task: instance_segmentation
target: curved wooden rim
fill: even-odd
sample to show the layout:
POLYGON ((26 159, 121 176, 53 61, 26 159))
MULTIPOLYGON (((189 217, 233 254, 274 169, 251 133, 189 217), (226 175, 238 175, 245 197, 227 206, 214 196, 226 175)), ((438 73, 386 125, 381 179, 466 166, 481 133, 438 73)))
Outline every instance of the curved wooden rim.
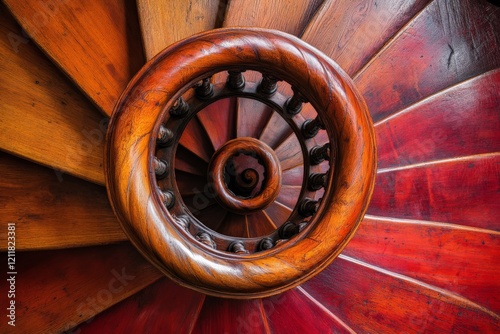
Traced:
POLYGON ((276 294, 303 282, 319 272, 339 254, 355 231, 365 213, 373 188, 376 169, 376 154, 374 130, 365 103, 354 87, 350 79, 336 64, 321 53, 297 38, 281 32, 261 29, 237 29, 228 28, 201 33, 171 46, 149 62, 130 83, 117 104, 109 126, 105 154, 106 182, 111 203, 126 233, 141 253, 167 275, 179 283, 207 294, 236 298, 253 298, 276 294), (213 251, 193 241, 169 222, 175 219, 161 204, 157 191, 151 158, 161 120, 170 117, 166 112, 181 94, 199 80, 220 71, 239 67, 271 71, 294 86, 303 88, 302 94, 318 110, 323 111, 322 118, 326 130, 336 142, 338 151, 335 176, 329 178, 324 197, 318 212, 304 232, 271 250, 244 256, 226 256, 223 252, 213 251))

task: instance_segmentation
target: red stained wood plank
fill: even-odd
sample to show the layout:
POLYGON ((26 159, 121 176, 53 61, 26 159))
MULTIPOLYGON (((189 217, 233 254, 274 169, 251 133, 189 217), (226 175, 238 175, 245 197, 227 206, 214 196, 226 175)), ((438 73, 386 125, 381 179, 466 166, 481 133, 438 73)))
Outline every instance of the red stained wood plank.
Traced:
POLYGON ((266 312, 270 328, 272 333, 355 333, 346 324, 341 321, 331 312, 326 309, 307 293, 300 289, 291 290, 279 295, 263 299, 263 307, 266 312))
POLYGON ((207 173, 208 167, 208 163, 200 158, 190 151, 184 147, 179 145, 175 154, 175 169, 185 172, 205 177, 207 173))
POLYGON ((276 148, 278 146, 291 135, 293 131, 291 127, 287 123, 279 114, 275 112, 271 117, 262 131, 259 139, 264 142, 272 148, 276 148))
POLYGON ((230 1, 227 7, 224 22, 224 26, 260 27, 264 28, 281 30, 298 36, 302 33, 307 24, 324 0, 313 0, 309 1, 295 0, 277 0, 273 1, 261 0, 240 0, 236 1, 230 1))
MULTIPOLYGON (((199 209, 199 212, 193 212, 198 220, 206 226, 211 229, 215 231, 219 231, 223 222, 227 215, 227 211, 223 209, 217 204, 213 205, 210 205, 203 208, 199 209)), ((200 207, 194 207, 198 209, 200 207)))
POLYGON ((211 333, 215 334, 222 333, 270 333, 268 327, 267 320, 263 314, 262 304, 260 299, 248 300, 238 300, 224 299, 212 297, 207 297, 194 327, 192 333, 211 333))
POLYGON ((309 24, 302 38, 307 42, 322 51, 338 63, 348 74, 353 75, 405 24, 431 0, 379 0, 375 1, 357 0, 327 0, 309 24))
POLYGON ((447 224, 420 221, 402 220, 371 216, 366 216, 355 235, 343 252, 346 255, 394 272, 443 288, 461 295, 497 313, 500 311, 500 282, 498 278, 498 264, 500 257, 500 232, 473 228, 465 228, 447 224))
POLYGON ((197 115, 198 119, 208 135, 215 151, 226 142, 236 137, 236 109, 237 107, 236 98, 224 98, 226 99, 219 100, 211 104, 202 110, 197 115))
POLYGON ((392 40, 360 73, 355 79, 357 86, 364 96, 374 121, 378 121, 430 95, 464 80, 496 68, 500 66, 500 43, 498 38, 500 30, 500 13, 495 6, 485 1, 479 2, 471 0, 436 0, 429 5, 392 40))
MULTIPOLYGON (((22 252, 16 254, 16 300, 16 330, 22 333, 59 332, 73 328, 78 324, 90 319, 102 311, 141 290, 158 279, 162 275, 140 255, 131 244, 126 243, 118 245, 39 252, 22 252)), ((0 326, 0 332, 5 333, 11 330, 6 321, 1 321, 0 326)))
POLYGON ((121 333, 125 332, 132 333, 188 333, 192 330, 204 300, 204 295, 189 289, 178 286, 168 279, 164 278, 100 314, 88 322, 74 329, 73 332, 84 333, 121 333))
POLYGON ((295 134, 291 134, 288 138, 281 143, 275 150, 276 154, 280 161, 282 170, 287 170, 303 164, 303 159, 302 150, 298 139, 295 134))
POLYGON ((285 185, 299 186, 302 185, 303 179, 304 169, 302 165, 300 165, 282 172, 282 184, 285 185))
POLYGON ((196 155, 203 160, 207 162, 209 161, 214 151, 212 146, 208 135, 198 119, 199 118, 195 118, 191 119, 184 130, 179 141, 180 145, 187 149, 196 155))
POLYGON ((280 192, 276 200, 281 203, 291 208, 295 207, 296 204, 301 191, 302 186, 290 186, 282 185, 280 192))
POLYGON ((446 222, 495 230, 500 230, 498 215, 500 211, 500 153, 483 155, 419 165, 414 165, 400 169, 379 170, 371 202, 368 210, 369 214, 380 216, 446 222))
POLYGON ((60 67, 64 70, 85 93, 93 101, 100 107, 105 114, 111 115, 115 102, 131 78, 140 68, 144 62, 136 6, 134 1, 123 0, 119 1, 107 1, 85 2, 73 0, 66 0, 62 2, 44 1, 38 0, 24 1, 8 0, 6 4, 24 29, 49 56, 60 67))
POLYGON ((192 195, 204 192, 207 181, 206 177, 199 176, 181 171, 175 171, 175 178, 180 194, 184 196, 192 195))
MULTIPOLYGON (((228 212, 228 213, 222 222, 217 229, 217 233, 218 232, 225 235, 236 237, 249 237, 249 231, 247 221, 244 215, 235 214, 235 213, 228 212)), ((222 210, 224 209, 219 209, 222 210)))
MULTIPOLYGON (((7 223, 15 223, 17 236, 16 243, 16 250, 25 250, 63 248, 104 244, 127 240, 109 204, 106 191, 103 187, 66 175, 58 175, 52 170, 0 152, 0 214, 2 228, 7 231, 7 223)), ((0 233, 0 250, 5 251, 8 245, 7 240, 7 233, 0 233)))
POLYGON ((259 138, 260 134, 264 128, 268 120, 274 111, 268 106, 259 101, 245 98, 238 98, 237 127, 237 137, 246 137, 259 138))
POLYGON ((273 232, 276 228, 276 227, 270 218, 266 215, 265 215, 263 211, 259 211, 254 213, 253 213, 246 216, 249 233, 249 236, 252 237, 264 236, 269 234, 273 232))
POLYGON ((500 70, 494 70, 439 93, 377 124, 376 129, 379 156, 378 163, 379 168, 398 166, 447 158, 500 151, 500 120, 499 116, 500 96, 500 70))
POLYGON ((291 209, 282 204, 278 202, 273 202, 271 205, 264 210, 265 214, 272 220, 275 226, 279 227, 287 221, 292 211, 291 209))
POLYGON ((302 286, 309 294, 328 309, 333 312, 356 332, 363 332, 390 333, 404 331, 415 333, 429 332, 436 333, 448 333, 455 332, 460 333, 471 332, 492 333, 497 331, 500 317, 492 312, 468 300, 401 275, 396 275, 386 270, 365 264, 341 254, 333 263, 317 276, 302 286))

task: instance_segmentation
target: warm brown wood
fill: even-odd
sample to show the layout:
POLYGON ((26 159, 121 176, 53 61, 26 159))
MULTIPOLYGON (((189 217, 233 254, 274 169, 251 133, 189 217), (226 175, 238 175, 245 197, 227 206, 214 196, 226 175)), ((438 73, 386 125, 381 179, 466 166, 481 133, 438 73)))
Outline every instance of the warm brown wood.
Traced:
POLYGON ((300 36, 307 24, 324 0, 313 0, 309 1, 295 0, 277 0, 273 1, 261 0, 231 0, 228 5, 224 22, 224 27, 259 27, 271 29, 275 29, 295 35, 300 36))
MULTIPOLYGON (((111 200, 126 234, 148 259, 174 280, 208 294, 238 298, 253 298, 277 293, 297 285, 316 274, 336 257, 356 228, 366 208, 373 185, 375 169, 375 153, 373 129, 364 104, 349 78, 342 73, 337 65, 311 47, 290 35, 259 29, 224 29, 200 34, 166 49, 142 70, 123 96, 111 120, 106 153, 107 183, 111 200), (332 144, 341 154, 322 155, 330 165, 339 165, 338 172, 328 180, 321 205, 310 202, 306 209, 299 209, 295 215, 303 214, 308 216, 319 208, 320 213, 312 216, 304 234, 290 242, 279 242, 270 251, 274 256, 266 256, 266 252, 254 255, 234 255, 243 250, 241 244, 233 249, 227 238, 215 241, 208 231, 202 229, 199 234, 190 234, 199 226, 186 225, 185 208, 178 203, 164 205, 165 195, 158 191, 176 191, 169 176, 163 181, 151 180, 153 156, 156 150, 155 139, 161 124, 179 124, 181 116, 162 111, 171 109, 181 92, 214 73, 242 66, 274 73, 295 88, 289 100, 279 94, 275 97, 285 111, 299 106, 302 94, 321 114, 328 137, 332 142, 323 147, 326 153, 332 144), (134 130, 129 130, 133 122, 134 130)), ((205 100, 211 89, 220 93, 221 85, 211 86, 210 81, 205 81, 203 88, 196 88, 198 99, 205 100)), ((270 213, 274 211, 273 204, 265 211, 270 213)), ((304 119, 294 117, 293 123, 304 119)), ((273 221, 277 225, 286 221, 273 221)), ((255 248, 256 240, 249 244, 255 248)))
POLYGON ((242 98, 238 98, 237 115, 237 124, 236 129, 237 137, 246 137, 259 138, 262 131, 267 121, 271 116, 274 111, 268 106, 257 100, 242 98))
MULTIPOLYGON (((22 333, 34 333, 61 332, 69 330, 80 323, 91 319, 100 312, 134 294, 155 281, 161 277, 161 273, 151 266, 129 243, 118 245, 38 252, 27 252, 17 253, 16 260, 16 268, 18 273, 16 277, 16 330, 22 333)), ((6 321, 1 321, 0 326, 0 332, 5 333, 11 332, 12 327, 8 326, 6 321)))
POLYGON ((114 0, 84 2, 76 0, 67 0, 59 2, 36 0, 27 1, 7 0, 5 2, 22 27, 59 67, 63 69, 92 101, 107 115, 111 115, 115 102, 131 78, 139 69, 144 62, 137 15, 134 1, 128 0, 112 1, 114 0))
POLYGON ((2 4, 0 8, 0 71, 3 75, 0 84, 0 148, 5 151, 53 168, 56 174, 64 178, 66 173, 100 184, 104 184, 102 158, 107 119, 102 116, 47 59, 27 37, 26 37, 2 4))
POLYGON ((272 233, 277 227, 263 211, 259 211, 252 214, 246 215, 246 220, 250 237, 259 237, 267 235, 272 233))
MULTIPOLYGON (((106 192, 104 188, 67 175, 58 176, 54 171, 14 157, 0 152, 0 200, 2 211, 2 227, 6 232, 8 223, 16 223, 16 250, 50 249, 95 245, 113 243, 119 241, 127 240, 109 204, 106 192)), ((7 233, 1 233, 0 238, 0 250, 6 251, 8 245, 7 240, 7 233)))
POLYGON ((287 123, 282 116, 277 113, 273 113, 266 124, 261 133, 258 139, 264 142, 271 147, 275 148, 290 136, 293 135, 293 131, 287 123))
MULTIPOLYGON (((209 181, 213 185, 216 196, 216 198, 223 207, 232 212, 242 214, 250 213, 264 209, 274 201, 280 192, 281 184, 281 164, 275 152, 268 146, 264 143, 256 139, 248 137, 242 137, 227 142, 216 152, 211 161, 209 168, 209 181), (228 187, 225 180, 226 166, 230 158, 238 153, 251 154, 261 159, 261 163, 264 168, 265 178, 262 182, 262 188, 259 194, 246 198, 240 196, 236 196, 228 187)), ((236 174, 240 171, 235 170, 236 174)))
POLYGON ((180 1, 148 0, 138 0, 137 5, 145 53, 148 60, 152 58, 159 52, 173 43, 199 32, 219 27, 222 23, 227 2, 223 0, 202 0, 180 1))
POLYGON ((214 150, 218 149, 228 141, 236 137, 236 119, 235 121, 237 107, 236 98, 227 98, 215 102, 211 104, 198 113, 197 116, 201 124, 207 133, 212 144, 214 150))
POLYGON ((203 127, 198 119, 195 118, 189 122, 184 131, 180 139, 179 144, 206 162, 209 162, 214 152, 213 148, 210 141, 210 138, 203 127))
POLYGON ((303 40, 316 47, 335 61, 350 75, 354 74, 405 24, 416 14, 430 2, 430 0, 384 0, 380 1, 352 0, 326 0, 316 15, 310 22, 302 37, 303 40))

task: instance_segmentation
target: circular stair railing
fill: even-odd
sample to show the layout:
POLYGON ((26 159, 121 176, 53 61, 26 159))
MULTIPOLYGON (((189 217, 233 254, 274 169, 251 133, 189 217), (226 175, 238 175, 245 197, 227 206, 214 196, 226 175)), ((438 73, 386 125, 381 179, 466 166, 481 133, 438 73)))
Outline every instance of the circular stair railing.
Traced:
MULTIPOLYGON (((105 154, 106 183, 112 206, 126 234, 142 254, 168 276, 180 284, 211 295, 234 298, 254 298, 275 294, 300 284, 321 271, 339 254, 353 235, 367 208, 373 188, 376 169, 376 149, 373 125, 362 97, 357 92, 351 80, 334 62, 317 50, 298 39, 282 32, 260 29, 219 29, 196 35, 170 46, 145 65, 128 86, 117 104, 109 125, 105 154), (286 222, 269 235, 247 238, 224 235, 212 230, 198 220, 183 201, 176 183, 174 162, 176 149, 185 127, 198 112, 215 101, 234 96, 255 99, 269 106, 287 121, 301 145, 304 173, 301 191, 296 205, 286 222), (298 123, 296 115, 300 113, 304 103, 310 103, 317 113, 317 117, 298 123), (310 143, 320 130, 326 132, 328 141, 311 147, 310 143), (261 72, 258 82, 245 82, 244 71, 261 72), (287 97, 278 87, 280 81, 290 84, 292 93, 287 97), (327 172, 319 172, 315 165, 327 163, 327 172), (318 191, 322 192, 321 198, 315 199, 318 191)), ((244 137, 229 141, 217 150, 210 161, 207 182, 220 205, 229 211, 242 214, 265 208, 275 200, 281 186, 281 166, 272 148, 257 139, 244 137), (233 159, 240 154, 251 156, 257 162, 236 174, 233 159)))

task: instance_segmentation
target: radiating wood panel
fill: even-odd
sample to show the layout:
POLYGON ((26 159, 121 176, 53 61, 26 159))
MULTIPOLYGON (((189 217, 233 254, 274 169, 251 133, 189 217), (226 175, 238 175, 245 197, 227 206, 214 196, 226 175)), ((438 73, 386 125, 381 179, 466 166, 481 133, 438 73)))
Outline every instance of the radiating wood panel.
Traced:
MULTIPOLYGON (((240 215, 235 213, 228 212, 226 216, 222 222, 217 229, 217 233, 218 232, 225 235, 236 237, 249 237, 249 231, 247 222, 244 215, 240 215)), ((220 211, 225 209, 219 208, 220 211)))
POLYGON ((300 36, 307 24, 324 0, 313 0, 309 1, 295 0, 278 0, 274 1, 258 0, 231 0, 228 5, 224 22, 225 27, 235 26, 250 27, 259 27, 271 29, 277 29, 295 35, 300 36))
POLYGON ((351 328, 340 320, 337 316, 327 309, 305 291, 300 288, 298 288, 273 297, 263 299, 263 307, 272 333, 354 333, 351 328))
POLYGON ((325 53, 335 61, 351 76, 355 73, 402 27, 431 0, 379 0, 375 1, 357 0, 327 0, 309 24, 303 35, 302 39, 325 53))
POLYGON ((500 151, 500 119, 499 115, 500 97, 500 70, 494 70, 450 88, 408 108, 377 124, 376 128, 378 147, 378 168, 398 166, 448 158, 500 151))
POLYGON ((227 98, 215 102, 206 107, 197 114, 198 119, 208 135, 215 151, 226 142, 236 137, 236 119, 237 107, 236 98, 227 98))
POLYGON ((221 0, 167 1, 155 0, 139 0, 137 3, 142 35, 146 57, 149 60, 166 47, 175 42, 199 32, 216 28, 221 26, 224 16, 227 0, 221 0))
POLYGON ((23 33, 5 7, 0 5, 0 71, 2 75, 0 82, 0 149, 53 168, 61 176, 68 173, 102 185, 104 182, 102 153, 107 121, 85 98, 39 50, 23 33))
POLYGON ((133 0, 81 2, 76 0, 54 1, 31 0, 27 1, 6 0, 5 2, 23 28, 50 57, 58 66, 62 68, 96 105, 100 107, 106 115, 110 115, 117 99, 131 78, 140 68, 144 62, 136 6, 133 0))
POLYGON ((238 98, 237 127, 236 129, 237 137, 246 137, 259 138, 260 134, 273 112, 273 109, 259 101, 245 98, 238 98))
POLYGON ((202 308, 198 318, 194 326, 192 333, 214 334, 221 333, 270 333, 266 319, 263 313, 264 311, 260 299, 248 300, 234 300, 211 297, 207 297, 202 308))
POLYGON ((295 134, 292 134, 277 147, 275 148, 276 156, 280 159, 281 165, 282 170, 285 171, 296 167, 303 164, 303 155, 299 140, 295 134))
POLYGON ((282 172, 282 184, 285 185, 298 186, 302 185, 303 180, 304 168, 302 165, 300 165, 282 172))
MULTIPOLYGON (((15 223, 16 229, 16 250, 26 250, 63 248, 104 244, 127 240, 109 204, 106 191, 103 187, 66 175, 60 178, 52 170, 9 155, 5 153, 0 153, 0 200, 1 224, 7 232, 7 223, 15 223)), ((0 250, 5 251, 7 247, 7 233, 0 233, 0 250)))
POLYGON ((208 169, 208 163, 197 156, 186 148, 179 145, 177 148, 175 155, 175 169, 188 173, 189 173, 205 177, 208 169))
POLYGON ((120 303, 103 312, 87 323, 81 325, 72 331, 76 333, 125 333, 190 333, 195 324, 205 296, 192 290, 178 286, 168 279, 164 278, 120 303))
POLYGON ((412 166, 396 169, 379 170, 371 202, 367 212, 373 215, 400 218, 446 222, 495 230, 500 230, 498 215, 500 211, 500 153, 474 156, 466 158, 412 166))
POLYGON ((274 225, 278 227, 285 223, 290 215, 292 211, 291 209, 284 205, 278 202, 273 202, 271 205, 264 210, 265 214, 273 221, 274 225))
POLYGON ((257 211, 257 212, 250 214, 246 216, 249 233, 250 237, 264 236, 273 232, 276 228, 276 227, 270 218, 262 211, 257 211))
POLYGON ((280 192, 276 200, 277 201, 287 206, 287 207, 294 208, 296 204, 302 188, 300 184, 299 186, 294 186, 282 185, 280 192))
POLYGON ((293 133, 292 129, 284 119, 279 114, 275 112, 271 116, 262 131, 260 135, 259 139, 268 145, 272 148, 276 148, 293 133))
POLYGON ((214 150, 211 144, 210 139, 208 135, 198 119, 196 117, 191 119, 184 130, 180 139, 179 143, 187 149, 199 157, 206 162, 208 162, 213 154, 214 150))
MULTIPOLYGON (((24 252, 16 254, 16 288, 16 330, 22 333, 47 333, 60 332, 71 329, 80 323, 88 320, 109 307, 134 294, 158 279, 162 275, 151 265, 129 244, 125 243, 120 245, 38 252, 24 252)), ((1 321, 0 326, 0 332, 7 333, 7 321, 1 321)))
POLYGON ((434 332, 439 333, 449 333, 453 332, 462 333, 494 333, 498 328, 499 316, 491 311, 457 295, 448 292, 392 272, 358 261, 341 254, 333 263, 317 276, 302 286, 311 296, 346 323, 356 332, 390 333, 403 330, 410 333, 434 332))
POLYGON ((500 232, 475 228, 466 228, 448 224, 420 221, 405 220, 372 216, 366 216, 355 235, 343 252, 344 254, 406 276, 414 278, 459 294, 499 314, 500 308, 500 301, 497 297, 500 293, 500 282, 497 278, 498 274, 498 264, 500 257, 500 232))
POLYGON ((180 193, 184 196, 196 194, 204 191, 207 181, 206 177, 204 177, 180 171, 176 171, 175 176, 175 180, 180 193))
POLYGON ((429 5, 394 38, 360 73, 355 79, 356 83, 366 100, 374 121, 378 121, 389 116, 399 110, 452 85, 496 68, 500 67, 500 42, 497 35, 500 30, 500 13, 495 6, 485 1, 478 2, 473 0, 436 0, 429 5))
POLYGON ((227 211, 221 208, 218 204, 211 205, 205 206, 201 208, 196 206, 194 207, 199 211, 195 211, 194 213, 197 219, 206 226, 213 230, 218 231, 223 223, 228 213, 227 211))

